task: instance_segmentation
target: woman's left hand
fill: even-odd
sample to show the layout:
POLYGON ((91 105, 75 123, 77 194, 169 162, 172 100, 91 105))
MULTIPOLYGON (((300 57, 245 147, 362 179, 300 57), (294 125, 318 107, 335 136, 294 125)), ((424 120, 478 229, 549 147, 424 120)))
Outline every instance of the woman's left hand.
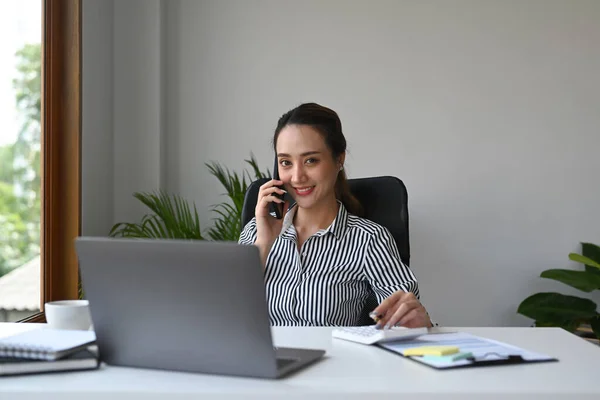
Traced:
POLYGON ((379 328, 389 328, 393 326, 403 326, 409 328, 432 327, 431 321, 425 308, 415 296, 412 292, 397 291, 387 298, 377 307, 371 312, 370 316, 376 321, 379 328))

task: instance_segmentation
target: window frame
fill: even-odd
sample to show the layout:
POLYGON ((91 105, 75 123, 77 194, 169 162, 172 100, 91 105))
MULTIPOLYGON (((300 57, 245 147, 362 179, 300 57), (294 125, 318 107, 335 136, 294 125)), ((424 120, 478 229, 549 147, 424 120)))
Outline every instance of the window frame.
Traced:
POLYGON ((19 322, 45 322, 44 303, 51 301, 79 298, 79 270, 74 241, 81 231, 81 72, 82 68, 81 49, 81 0, 42 0, 42 54, 41 123, 42 129, 41 150, 42 174, 41 225, 40 312, 19 322))

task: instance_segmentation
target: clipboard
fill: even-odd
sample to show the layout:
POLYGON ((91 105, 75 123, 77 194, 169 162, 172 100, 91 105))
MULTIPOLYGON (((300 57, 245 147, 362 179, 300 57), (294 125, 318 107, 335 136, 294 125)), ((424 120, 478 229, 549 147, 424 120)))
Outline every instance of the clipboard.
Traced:
POLYGON ((381 348, 438 370, 475 367, 509 365, 548 362, 556 362, 558 359, 548 355, 529 351, 506 343, 461 332, 435 333, 423 335, 411 340, 388 342, 376 344, 381 348), (423 346, 453 346, 458 347, 460 352, 469 354, 463 357, 442 356, 438 357, 426 356, 406 356, 402 353, 406 350, 417 348, 423 346))

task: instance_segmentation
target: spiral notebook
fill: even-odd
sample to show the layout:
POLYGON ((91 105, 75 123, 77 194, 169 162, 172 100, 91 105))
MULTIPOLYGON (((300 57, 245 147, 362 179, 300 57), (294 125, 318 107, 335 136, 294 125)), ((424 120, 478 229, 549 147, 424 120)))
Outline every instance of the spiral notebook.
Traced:
POLYGON ((9 357, 50 361, 59 359, 79 350, 83 349, 95 342, 96 338, 94 331, 63 330, 53 329, 36 329, 0 339, 0 357, 9 357))
POLYGON ((98 357, 96 353, 86 349, 84 350, 76 351, 56 360, 46 361, 48 360, 38 360, 8 357, 0 357, 0 377, 5 376, 46 373, 89 370, 98 369, 100 365, 98 357))

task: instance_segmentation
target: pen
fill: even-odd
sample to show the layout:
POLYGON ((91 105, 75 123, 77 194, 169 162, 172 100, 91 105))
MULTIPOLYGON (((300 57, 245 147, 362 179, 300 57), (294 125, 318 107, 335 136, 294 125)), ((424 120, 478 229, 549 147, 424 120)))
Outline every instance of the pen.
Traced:
POLYGON ((369 317, 375 321, 376 323, 380 321, 382 317, 382 315, 378 315, 378 314, 374 312, 370 312, 372 313, 369 313, 369 317))

